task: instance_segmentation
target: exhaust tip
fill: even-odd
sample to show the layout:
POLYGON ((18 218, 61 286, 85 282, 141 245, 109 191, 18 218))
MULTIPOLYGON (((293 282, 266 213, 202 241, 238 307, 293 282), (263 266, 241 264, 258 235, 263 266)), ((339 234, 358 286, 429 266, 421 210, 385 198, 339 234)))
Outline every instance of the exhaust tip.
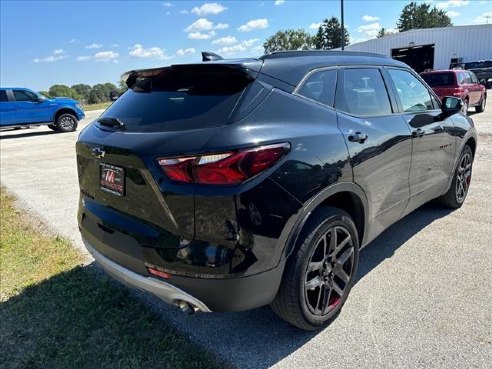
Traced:
POLYGON ((181 310, 184 314, 189 315, 193 314, 199 310, 199 309, 193 306, 189 303, 185 301, 181 300, 177 302, 177 305, 181 310))

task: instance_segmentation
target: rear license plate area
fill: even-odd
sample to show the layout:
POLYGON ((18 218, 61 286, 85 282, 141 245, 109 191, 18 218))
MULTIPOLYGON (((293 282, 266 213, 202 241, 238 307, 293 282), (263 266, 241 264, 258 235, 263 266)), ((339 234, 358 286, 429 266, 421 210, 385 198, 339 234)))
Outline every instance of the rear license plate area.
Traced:
POLYGON ((100 163, 100 189, 106 192, 108 192, 117 196, 125 196, 125 173, 124 168, 103 163, 100 163))

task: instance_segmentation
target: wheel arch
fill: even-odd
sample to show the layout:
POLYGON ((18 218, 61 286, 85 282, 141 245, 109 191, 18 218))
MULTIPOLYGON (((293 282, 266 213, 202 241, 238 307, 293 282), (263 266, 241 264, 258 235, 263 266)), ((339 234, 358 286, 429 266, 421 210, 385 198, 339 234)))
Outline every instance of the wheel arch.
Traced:
POLYGON ((59 108, 55 113, 53 117, 53 122, 56 124, 58 117, 62 114, 69 114, 73 115, 77 120, 77 115, 75 111, 71 108, 67 107, 61 107, 63 108, 59 108))
POLYGON ((359 239, 359 243, 362 248, 367 238, 368 224, 368 200, 363 190, 357 184, 350 182, 341 182, 329 187, 325 189, 309 200, 301 210, 299 215, 285 243, 282 259, 289 257, 292 253, 305 225, 316 210, 324 206, 331 206, 339 208, 347 212, 352 218, 356 226, 359 239))

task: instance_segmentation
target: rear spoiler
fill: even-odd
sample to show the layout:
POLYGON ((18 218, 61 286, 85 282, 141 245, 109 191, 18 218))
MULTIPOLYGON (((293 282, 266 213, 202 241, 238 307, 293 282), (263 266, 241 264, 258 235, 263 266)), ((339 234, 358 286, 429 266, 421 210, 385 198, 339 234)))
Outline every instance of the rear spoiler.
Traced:
POLYGON ((201 70, 228 70, 232 73, 239 73, 249 79, 252 80, 257 77, 258 72, 253 69, 248 68, 241 64, 232 62, 231 64, 217 64, 213 63, 172 65, 172 66, 150 69, 132 70, 124 73, 121 76, 122 81, 126 84, 129 89, 132 89, 139 80, 161 76, 175 72, 180 72, 186 70, 190 70, 194 69, 201 70))

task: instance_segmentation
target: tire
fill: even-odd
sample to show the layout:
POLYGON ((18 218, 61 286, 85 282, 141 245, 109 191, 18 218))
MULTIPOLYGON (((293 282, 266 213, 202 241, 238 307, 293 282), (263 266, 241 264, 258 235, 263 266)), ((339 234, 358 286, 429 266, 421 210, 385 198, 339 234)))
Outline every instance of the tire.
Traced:
POLYGON ((469 100, 468 99, 464 99, 466 100, 463 100, 463 105, 462 112, 466 115, 468 115, 469 104, 469 100))
POLYGON ((350 216, 341 209, 330 207, 324 207, 313 213, 299 236, 296 248, 288 259, 279 290, 271 306, 276 315, 293 325, 301 329, 310 331, 315 330, 327 325, 337 317, 354 283, 358 266, 359 252, 359 242, 356 227, 350 216))
POLYGON ((56 124, 57 130, 61 131, 62 132, 71 132, 76 130, 78 123, 77 118, 73 115, 69 113, 63 113, 65 114, 61 114, 57 117, 56 124))
POLYGON ((55 131, 59 131, 58 127, 56 125, 52 124, 48 125, 48 129, 49 127, 50 129, 55 131))
POLYGON ((455 209, 460 208, 463 204, 466 198, 471 180, 473 163, 473 154, 469 145, 465 145, 460 155, 457 167, 453 176, 452 182, 450 187, 446 194, 445 194, 438 199, 441 204, 447 207, 455 209))
POLYGON ((485 110, 486 100, 486 95, 484 95, 484 96, 480 104, 481 105, 476 106, 475 109, 477 113, 480 113, 484 111, 485 110))

